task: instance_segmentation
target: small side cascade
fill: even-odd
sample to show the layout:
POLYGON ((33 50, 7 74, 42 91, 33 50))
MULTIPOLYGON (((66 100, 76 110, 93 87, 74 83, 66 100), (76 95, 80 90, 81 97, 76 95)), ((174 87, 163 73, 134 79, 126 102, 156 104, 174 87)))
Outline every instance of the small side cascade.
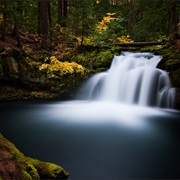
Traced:
POLYGON ((176 93, 176 89, 171 87, 166 87, 162 89, 158 94, 157 103, 156 103, 158 107, 171 108, 175 108, 175 101, 176 93))
POLYGON ((85 99, 91 100, 110 101, 117 101, 122 103, 131 104, 137 104, 143 106, 153 106, 167 108, 174 108, 175 97, 176 91, 172 86, 167 72, 157 68, 157 64, 161 61, 162 57, 155 55, 152 53, 133 53, 125 52, 118 56, 114 56, 111 66, 109 70, 105 72, 98 73, 89 79, 84 86, 84 91, 85 99))

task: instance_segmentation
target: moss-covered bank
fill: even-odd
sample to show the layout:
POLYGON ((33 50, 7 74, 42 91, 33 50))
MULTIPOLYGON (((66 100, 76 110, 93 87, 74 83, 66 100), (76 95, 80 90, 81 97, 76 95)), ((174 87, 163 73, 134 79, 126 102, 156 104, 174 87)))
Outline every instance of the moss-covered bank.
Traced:
POLYGON ((149 47, 141 49, 144 51, 152 52, 163 57, 161 61, 158 66, 158 68, 165 70, 168 72, 172 82, 172 86, 180 88, 180 49, 178 49, 174 46, 155 46, 153 47, 149 47))
POLYGON ((154 54, 160 55, 163 57, 159 64, 158 63, 158 68, 163 69, 161 70, 166 70, 169 74, 170 80, 171 78, 172 86, 176 88, 176 97, 175 108, 180 110, 180 49, 179 49, 175 46, 169 46, 165 45, 167 46, 158 46, 143 48, 142 51, 146 51, 156 53, 154 54))
MULTIPOLYGON (((68 51, 60 56, 53 52, 40 52, 42 53, 28 52, 24 50, 19 51, 14 49, 4 47, 0 49, 0 100, 9 100, 42 98, 44 99, 61 98, 70 98, 74 97, 75 93, 82 82, 95 73, 106 70, 110 67, 111 62, 114 55, 118 55, 125 50, 117 46, 98 47, 90 46, 83 46, 72 51, 68 51)), ((175 87, 180 88, 180 50, 173 46, 160 45, 156 46, 151 46, 139 49, 130 49, 127 51, 150 52, 163 56, 163 58, 158 66, 161 69, 168 71, 173 85, 175 87)))
POLYGON ((51 54, 46 52, 41 54, 34 54, 23 50, 19 51, 14 49, 6 48, 2 48, 0 51, 0 100, 9 100, 26 99, 41 98, 46 99, 55 98, 72 97, 76 88, 79 86, 85 76, 84 75, 84 68, 80 65, 76 63, 66 62, 65 63, 63 59, 59 60, 54 56, 51 56, 51 54))
POLYGON ((47 162, 42 162, 38 160, 27 157, 16 148, 14 144, 9 141, 0 134, 0 179, 7 180, 13 179, 15 180, 19 179, 20 180, 28 180, 49 179, 68 179, 69 174, 61 167, 57 165, 47 162))

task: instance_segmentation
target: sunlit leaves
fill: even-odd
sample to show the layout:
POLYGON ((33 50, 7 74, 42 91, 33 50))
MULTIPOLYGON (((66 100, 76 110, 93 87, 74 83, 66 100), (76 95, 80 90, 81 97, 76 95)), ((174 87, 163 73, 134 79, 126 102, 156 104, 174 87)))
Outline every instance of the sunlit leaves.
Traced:
POLYGON ((0 13, 0 24, 3 20, 3 15, 4 14, 0 13))
POLYGON ((58 60, 55 56, 51 56, 50 59, 48 58, 45 59, 45 62, 49 60, 50 60, 50 63, 49 64, 47 63, 42 64, 40 68, 38 68, 42 71, 46 71, 48 73, 58 72, 61 76, 68 74, 78 73, 83 75, 84 73, 84 67, 81 65, 74 62, 62 62, 58 60))
POLYGON ((129 35, 123 35, 125 36, 121 36, 117 38, 118 41, 124 43, 129 43, 134 42, 129 35))
POLYGON ((125 20, 120 16, 118 15, 117 17, 117 13, 107 13, 103 18, 98 24, 97 29, 98 34, 96 40, 99 44, 100 41, 101 43, 108 42, 112 43, 117 41, 124 42, 131 42, 130 36, 126 35, 127 33, 124 27, 123 28, 123 24, 125 20))
POLYGON ((107 15, 103 17, 102 21, 100 21, 97 27, 100 31, 107 30, 108 26, 107 23, 108 23, 113 20, 117 20, 117 18, 111 17, 117 13, 107 13, 107 15))

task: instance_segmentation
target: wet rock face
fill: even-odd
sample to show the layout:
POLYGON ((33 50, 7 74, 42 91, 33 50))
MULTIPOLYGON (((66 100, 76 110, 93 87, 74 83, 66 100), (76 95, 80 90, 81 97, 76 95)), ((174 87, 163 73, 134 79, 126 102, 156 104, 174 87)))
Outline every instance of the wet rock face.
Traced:
POLYGON ((11 79, 15 80, 19 78, 19 70, 18 63, 16 61, 13 57, 8 57, 4 60, 1 60, 0 63, 1 63, 0 68, 0 79, 2 79, 6 80, 11 79))
POLYGON ((19 69, 18 64, 14 58, 12 57, 8 57, 6 60, 7 65, 5 66, 9 69, 6 71, 10 73, 8 74, 9 76, 10 77, 14 79, 17 79, 19 76, 19 69))
POLYGON ((42 162, 25 156, 15 147, 16 146, 6 139, 0 134, 0 179, 6 180, 13 179, 25 179, 29 180, 48 179, 67 179, 69 175, 63 168, 57 165, 50 163, 46 162, 42 162))

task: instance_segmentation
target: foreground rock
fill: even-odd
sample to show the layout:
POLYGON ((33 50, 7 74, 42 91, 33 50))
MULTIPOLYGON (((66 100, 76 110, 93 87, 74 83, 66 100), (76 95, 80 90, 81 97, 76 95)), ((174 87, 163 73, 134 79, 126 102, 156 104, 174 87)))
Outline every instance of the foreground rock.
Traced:
POLYGON ((64 169, 57 165, 50 163, 46 162, 42 162, 38 160, 27 157, 16 148, 14 144, 9 141, 0 134, 0 179, 6 180, 13 179, 29 180, 48 179, 67 179, 69 175, 64 169))

